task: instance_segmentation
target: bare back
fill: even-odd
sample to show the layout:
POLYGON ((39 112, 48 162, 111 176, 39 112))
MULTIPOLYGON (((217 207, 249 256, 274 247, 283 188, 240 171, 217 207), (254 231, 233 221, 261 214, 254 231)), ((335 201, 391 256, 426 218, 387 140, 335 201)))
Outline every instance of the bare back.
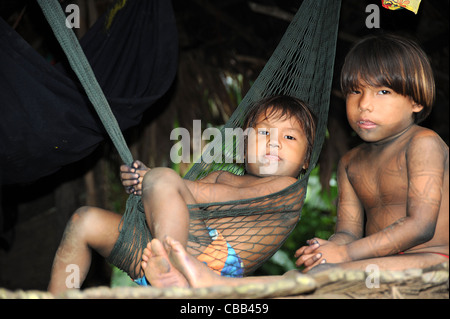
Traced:
POLYGON ((349 152, 342 160, 342 164, 345 169, 348 181, 347 189, 352 188, 353 195, 342 199, 344 208, 350 211, 360 205, 359 210, 364 209, 366 221, 364 232, 364 237, 379 233, 385 235, 385 240, 392 241, 392 252, 402 249, 407 252, 436 252, 448 254, 449 226, 449 181, 448 172, 449 166, 448 147, 437 134, 430 130, 414 125, 402 135, 391 141, 383 144, 367 143, 361 145, 349 152), (385 231, 390 228, 397 229, 397 233, 385 231))

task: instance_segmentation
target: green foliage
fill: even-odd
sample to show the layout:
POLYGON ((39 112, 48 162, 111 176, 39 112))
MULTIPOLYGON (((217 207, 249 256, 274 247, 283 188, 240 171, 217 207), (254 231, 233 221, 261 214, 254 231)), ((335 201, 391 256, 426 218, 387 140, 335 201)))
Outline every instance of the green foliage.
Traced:
POLYGON ((127 274, 116 267, 112 265, 112 270, 110 286, 111 288, 118 287, 138 287, 138 286, 127 274))
POLYGON ((236 104, 234 105, 238 105, 242 102, 243 96, 244 78, 242 74, 232 74, 226 73, 224 74, 225 78, 225 83, 227 91, 231 101, 232 101, 236 104))

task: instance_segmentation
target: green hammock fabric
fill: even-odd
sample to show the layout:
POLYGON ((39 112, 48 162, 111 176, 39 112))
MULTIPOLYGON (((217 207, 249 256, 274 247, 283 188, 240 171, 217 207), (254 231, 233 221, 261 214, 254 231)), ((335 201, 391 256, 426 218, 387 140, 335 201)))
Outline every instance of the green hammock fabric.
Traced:
MULTIPOLYGON (((195 256, 202 255, 206 247, 215 247, 212 239, 207 230, 216 229, 240 257, 244 265, 244 275, 249 274, 260 266, 278 250, 299 221, 309 175, 318 159, 325 136, 334 64, 340 5, 340 0, 305 0, 302 4, 275 51, 253 85, 222 130, 223 135, 226 128, 242 127, 244 119, 249 112, 253 103, 265 97, 276 95, 286 95, 296 97, 307 102, 318 119, 316 138, 309 167, 306 173, 299 177, 298 181, 282 191, 267 196, 244 200, 194 205, 189 206, 191 220, 188 251, 195 256)), ((37 0, 67 55, 72 67, 79 78, 106 128, 123 161, 129 165, 132 161, 131 155, 119 130, 92 72, 72 31, 64 26, 65 17, 57 0, 37 0)), ((121 234, 108 260, 112 264, 125 271, 133 278, 138 278, 140 274, 139 264, 143 248, 151 238, 146 222, 140 197, 131 194, 120 227, 121 234)), ((237 174, 243 174, 241 165, 229 164, 225 159, 234 158, 240 141, 228 143, 224 139, 211 142, 205 154, 216 148, 215 143, 220 143, 223 155, 209 164, 202 162, 195 164, 184 178, 195 180, 217 170, 224 170, 237 174)))

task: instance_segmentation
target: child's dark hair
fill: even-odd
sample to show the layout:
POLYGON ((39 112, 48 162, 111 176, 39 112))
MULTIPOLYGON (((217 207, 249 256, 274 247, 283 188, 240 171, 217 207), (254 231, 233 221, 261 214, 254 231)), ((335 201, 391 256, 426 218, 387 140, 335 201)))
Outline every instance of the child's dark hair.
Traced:
POLYGON ((341 73, 341 88, 345 96, 351 92, 357 89, 359 84, 361 83, 376 87, 382 86, 390 88, 399 94, 410 97, 416 103, 423 106, 422 112, 415 113, 415 123, 419 123, 425 119, 431 111, 435 96, 435 85, 432 70, 428 59, 424 51, 414 41, 392 34, 384 34, 380 35, 374 35, 366 37, 354 46, 347 55, 341 73))
POLYGON ((253 127, 257 124, 256 122, 260 115, 264 114, 264 119, 273 116, 277 116, 278 119, 286 119, 295 118, 301 126, 306 136, 308 143, 308 147, 305 159, 305 163, 309 164, 315 139, 316 129, 316 117, 309 108, 307 103, 297 98, 281 95, 268 97, 255 103, 251 109, 244 122, 244 129, 253 127))

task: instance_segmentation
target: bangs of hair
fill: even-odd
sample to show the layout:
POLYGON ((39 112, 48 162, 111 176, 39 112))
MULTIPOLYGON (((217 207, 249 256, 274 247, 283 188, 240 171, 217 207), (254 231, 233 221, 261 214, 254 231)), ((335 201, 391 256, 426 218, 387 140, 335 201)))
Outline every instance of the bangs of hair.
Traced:
POLYGON ((374 87, 378 87, 382 86, 390 88, 400 95, 411 97, 416 104, 417 103, 424 107, 422 111, 416 115, 416 122, 420 122, 429 115, 435 96, 435 85, 431 67, 426 55, 420 47, 415 43, 407 39, 392 35, 383 35, 381 36, 372 36, 363 40, 350 50, 345 60, 341 74, 341 87, 342 91, 345 96, 357 89, 362 85, 366 85, 374 87))
POLYGON ((273 118, 275 120, 287 120, 293 117, 296 118, 295 113, 297 113, 298 112, 293 113, 291 108, 283 106, 279 104, 273 104, 264 109, 259 115, 264 114, 264 116, 263 120, 265 120, 269 118, 273 118))
POLYGON ((314 141, 316 125, 316 117, 309 109, 306 103, 298 99, 286 96, 276 96, 267 98, 259 102, 253 107, 244 124, 244 128, 254 127, 258 118, 262 115, 264 116, 263 120, 272 117, 277 120, 294 118, 298 121, 307 136, 310 140, 314 141))

